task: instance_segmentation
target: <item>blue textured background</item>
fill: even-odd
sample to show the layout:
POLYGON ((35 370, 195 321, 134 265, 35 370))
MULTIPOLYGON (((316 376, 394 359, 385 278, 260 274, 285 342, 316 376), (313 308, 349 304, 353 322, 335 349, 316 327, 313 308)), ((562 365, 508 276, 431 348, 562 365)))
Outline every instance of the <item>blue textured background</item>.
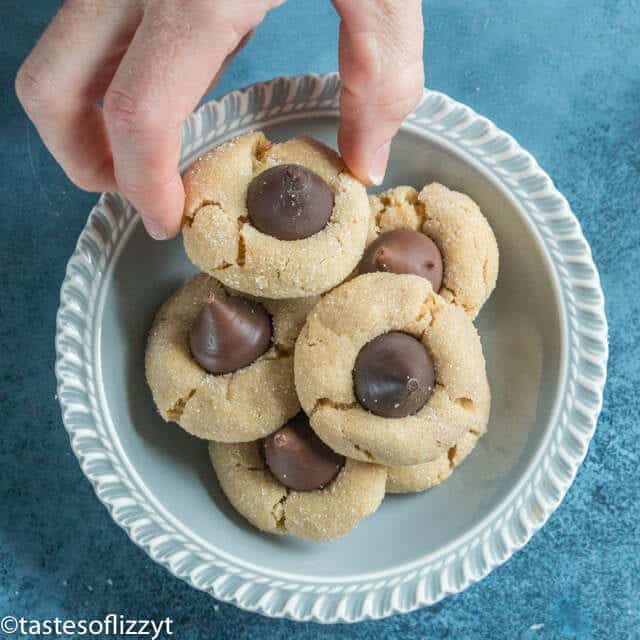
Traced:
MULTIPOLYGON (((303 637, 496 638, 520 639, 545 638, 640 638, 640 393, 640 217, 640 3, 636 0, 487 2, 432 0, 425 7, 427 34, 424 53, 429 85, 467 103, 513 135, 534 154, 569 199, 592 246, 606 295, 611 345, 609 378, 599 427, 583 467, 563 504, 526 548, 482 582, 432 608, 378 622, 332 628, 265 619, 210 600, 151 562, 121 531, 98 502, 71 452, 54 393, 54 321, 65 265, 96 196, 79 192, 66 181, 19 109, 12 87, 15 71, 59 3, 3 0, 0 18, 0 180, 2 209, 0 237, 0 422, 0 617, 9 613, 34 617, 94 618, 112 612, 137 617, 173 617, 179 638, 303 637)), ((271 14, 226 73, 215 94, 278 75, 328 71, 337 68, 337 19, 328 1, 292 0, 271 14)))

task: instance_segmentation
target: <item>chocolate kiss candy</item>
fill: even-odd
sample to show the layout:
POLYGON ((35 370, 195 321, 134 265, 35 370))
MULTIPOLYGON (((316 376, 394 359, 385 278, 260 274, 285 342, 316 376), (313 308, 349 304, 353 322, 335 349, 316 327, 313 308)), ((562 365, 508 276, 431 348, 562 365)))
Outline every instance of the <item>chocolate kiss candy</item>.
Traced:
POLYGON ((359 265, 359 273, 365 273, 378 271, 391 272, 399 274, 414 274, 425 278, 430 281, 435 292, 439 291, 442 283, 443 273, 443 262, 441 254, 437 246, 432 239, 422 233, 408 229, 398 229, 381 234, 367 249, 359 265))
POLYGON ((262 443, 265 462, 273 475, 284 485, 296 491, 310 491, 323 488, 335 478, 344 464, 345 458, 332 450, 325 444, 320 439, 310 427, 308 418, 304 413, 300 412, 280 429, 264 439, 262 443))
POLYGON ((276 165, 255 176, 248 187, 247 200, 247 208, 251 224, 260 231, 281 240, 294 240, 308 237, 322 230, 326 225, 332 213, 334 202, 334 194, 328 184, 317 174, 303 166, 295 164, 276 165))
POLYGON ((191 328, 189 336, 189 345, 194 359, 207 371, 214 374, 223 374, 233 372, 251 364, 269 349, 272 331, 270 317, 261 305, 240 297, 221 297, 211 296, 207 303, 202 307, 191 328))
POLYGON ((399 418, 417 413, 425 404, 433 393, 435 378, 434 366, 430 354, 421 342, 408 334, 396 331, 392 331, 381 335, 366 344, 360 351, 356 359, 353 374, 356 398, 365 409, 378 416, 399 418))

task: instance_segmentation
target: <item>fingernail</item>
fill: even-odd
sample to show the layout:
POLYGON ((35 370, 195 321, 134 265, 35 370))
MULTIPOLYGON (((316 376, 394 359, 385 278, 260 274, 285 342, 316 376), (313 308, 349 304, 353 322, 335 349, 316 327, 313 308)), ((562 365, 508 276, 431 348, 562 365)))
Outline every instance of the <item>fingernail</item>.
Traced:
POLYGON ((390 142, 387 142, 377 149, 372 158, 369 171, 369 179, 373 185, 380 185, 384 179, 385 174, 390 151, 390 142))
POLYGON ((168 237, 168 235, 164 229, 156 220, 149 216, 139 213, 146 230, 151 237, 156 240, 166 240, 168 237))

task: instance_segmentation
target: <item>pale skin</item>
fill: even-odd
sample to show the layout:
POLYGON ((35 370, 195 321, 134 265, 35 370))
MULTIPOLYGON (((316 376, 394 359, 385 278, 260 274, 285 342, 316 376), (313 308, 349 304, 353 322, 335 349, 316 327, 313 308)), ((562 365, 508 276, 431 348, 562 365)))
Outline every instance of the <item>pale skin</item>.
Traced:
MULTIPOLYGON (((268 12, 285 0, 67 0, 17 73, 16 90, 19 100, 53 156, 77 186, 88 191, 119 191, 135 205, 150 236, 164 240, 179 233, 185 194, 178 170, 181 125, 204 95, 213 86, 234 55, 240 50, 268 12)), ((403 119, 413 110, 421 98, 424 79, 422 56, 423 26, 420 0, 332 0, 341 18, 339 40, 339 62, 342 85, 340 103, 339 149, 350 170, 366 184, 379 184, 384 177, 389 155, 389 146, 403 119)))

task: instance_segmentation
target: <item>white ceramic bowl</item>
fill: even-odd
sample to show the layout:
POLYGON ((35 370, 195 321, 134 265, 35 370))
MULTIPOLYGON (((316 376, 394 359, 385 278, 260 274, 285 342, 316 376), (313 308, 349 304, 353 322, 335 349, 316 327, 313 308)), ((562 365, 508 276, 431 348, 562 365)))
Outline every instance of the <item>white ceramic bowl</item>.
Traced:
MULTIPOLYGON (((181 240, 158 244, 147 238, 134 211, 118 195, 104 194, 92 212, 69 262, 62 289, 56 337, 58 393, 71 443, 84 472, 113 517, 148 554, 175 575, 218 598, 267 615, 328 622, 377 618, 431 604, 476 582, 525 544, 563 499, 586 452, 600 411, 607 362, 607 330, 598 275, 579 225, 567 203, 532 157, 490 122, 442 94, 427 91, 419 108, 409 117, 395 141, 385 185, 411 184, 417 187, 432 179, 467 193, 477 201, 495 229, 502 257, 497 289, 478 319, 494 397, 489 431, 468 460, 441 486, 419 495, 387 497, 379 511, 342 540, 318 545, 262 534, 245 523, 224 500, 208 461, 205 443, 160 420, 145 383, 143 365, 145 338, 157 306, 194 270, 184 255, 181 240)), ((232 93, 199 109, 185 125, 182 155, 184 167, 205 149, 251 128, 265 129, 270 137, 281 140, 303 132, 335 145, 339 81, 335 75, 282 78, 232 93)))

